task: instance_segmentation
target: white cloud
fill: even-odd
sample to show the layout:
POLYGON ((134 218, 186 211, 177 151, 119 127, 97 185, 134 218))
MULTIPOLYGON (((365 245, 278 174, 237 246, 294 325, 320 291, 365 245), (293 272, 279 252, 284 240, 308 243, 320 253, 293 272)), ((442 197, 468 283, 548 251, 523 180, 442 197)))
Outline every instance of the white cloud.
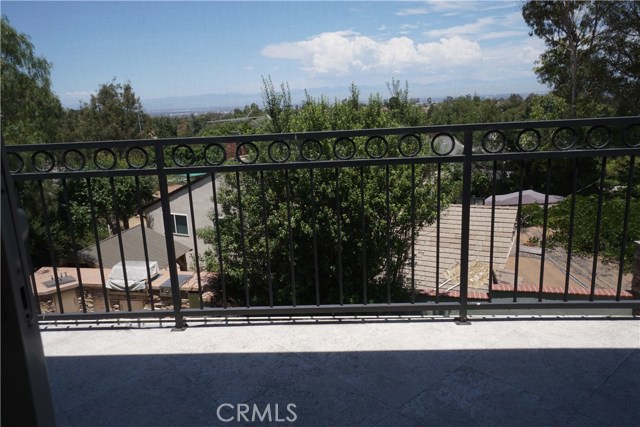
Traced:
POLYGON ((438 37, 458 35, 476 35, 482 32, 486 28, 494 25, 496 19, 492 17, 482 17, 474 22, 442 29, 432 30, 425 33, 428 37, 438 37))
POLYGON ((424 15, 430 13, 430 9, 426 6, 424 7, 406 8, 401 10, 397 12, 396 13, 397 16, 405 16, 424 15))
POLYGON ((461 12, 470 11, 484 11, 511 8, 518 4, 515 2, 496 2, 474 1, 462 1, 440 0, 432 0, 424 3, 423 5, 404 8, 395 13, 398 16, 405 16, 424 15, 432 13, 443 13, 448 16, 452 16, 461 12))
POLYGON ((418 24, 404 24, 400 26, 400 29, 404 31, 412 29, 416 29, 419 28, 420 25, 418 24))
POLYGON ((517 43, 510 43, 483 49, 483 56, 481 61, 473 71, 473 77, 479 80, 488 81, 499 81, 505 78, 518 78, 531 76, 535 61, 539 59, 540 54, 545 50, 544 42, 537 38, 530 38, 517 43))
POLYGON ((382 24, 384 25, 381 25, 378 29, 378 31, 386 31, 387 28, 386 25, 382 24))
POLYGON ((436 29, 425 32, 424 35, 428 37, 434 38, 458 36, 467 36, 477 40, 487 40, 523 36, 527 33, 522 28, 522 16, 518 13, 512 13, 501 17, 492 16, 479 18, 473 22, 441 29, 436 29))
POLYGON ((341 75, 357 72, 396 72, 417 67, 429 72, 470 64, 480 59, 482 54, 478 43, 458 36, 440 38, 437 42, 418 43, 407 37, 395 37, 387 40, 379 41, 352 31, 339 31, 319 34, 306 40, 269 45, 262 50, 263 55, 272 58, 296 60, 301 62, 303 69, 313 75, 334 73, 341 75))

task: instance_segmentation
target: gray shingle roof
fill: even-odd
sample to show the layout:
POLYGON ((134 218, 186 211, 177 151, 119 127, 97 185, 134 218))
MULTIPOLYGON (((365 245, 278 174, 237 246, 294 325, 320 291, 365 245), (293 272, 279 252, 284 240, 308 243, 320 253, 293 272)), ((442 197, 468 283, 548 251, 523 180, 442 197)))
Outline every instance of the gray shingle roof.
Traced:
MULTIPOLYGON (((144 249, 141 229, 139 225, 121 232, 125 257, 125 261, 145 261, 144 249)), ((160 269, 167 267, 168 263, 165 236, 145 227, 145 231, 149 261, 157 261, 160 269)), ((117 263, 121 261, 121 256, 119 246, 118 236, 114 235, 99 242, 102 259, 104 268, 111 268, 117 263)), ((79 251, 79 257, 86 263, 98 267, 97 247, 94 245, 79 251)), ((180 258, 191 249, 180 243, 175 241, 174 243, 176 258, 180 258)))

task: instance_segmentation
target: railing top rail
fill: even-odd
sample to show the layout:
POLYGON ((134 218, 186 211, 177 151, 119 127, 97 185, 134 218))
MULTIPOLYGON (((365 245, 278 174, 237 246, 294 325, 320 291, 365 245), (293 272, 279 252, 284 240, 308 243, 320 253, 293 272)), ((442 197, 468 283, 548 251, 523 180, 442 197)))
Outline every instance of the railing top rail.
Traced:
POLYGON ((15 153, 29 151, 35 151, 45 148, 49 150, 86 149, 98 148, 112 145, 117 142, 118 147, 127 148, 139 146, 169 146, 179 144, 188 144, 235 143, 283 140, 287 141, 317 139, 382 136, 451 132, 555 128, 566 127, 589 126, 625 126, 640 125, 640 116, 631 116, 627 117, 593 118, 581 119, 482 123, 387 128, 324 131, 244 135, 155 139, 145 139, 110 141, 68 142, 56 143, 10 145, 3 147, 6 151, 15 153))

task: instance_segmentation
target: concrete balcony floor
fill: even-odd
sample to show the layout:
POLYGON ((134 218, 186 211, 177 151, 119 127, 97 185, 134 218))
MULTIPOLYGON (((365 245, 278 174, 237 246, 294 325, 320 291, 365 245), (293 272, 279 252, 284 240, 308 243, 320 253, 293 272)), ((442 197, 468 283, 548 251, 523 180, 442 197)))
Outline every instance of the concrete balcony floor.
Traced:
POLYGON ((156 427, 253 425, 258 426, 458 426, 546 426, 640 426, 640 321, 634 319, 547 317, 472 317, 469 325, 456 324, 452 319, 410 318, 308 318, 280 322, 272 320, 191 322, 185 331, 172 331, 170 326, 137 323, 72 325, 42 325, 41 329, 56 412, 57 426, 152 426, 156 427), (247 417, 250 421, 254 407, 259 408, 254 422, 238 421, 237 408, 250 408, 247 417))

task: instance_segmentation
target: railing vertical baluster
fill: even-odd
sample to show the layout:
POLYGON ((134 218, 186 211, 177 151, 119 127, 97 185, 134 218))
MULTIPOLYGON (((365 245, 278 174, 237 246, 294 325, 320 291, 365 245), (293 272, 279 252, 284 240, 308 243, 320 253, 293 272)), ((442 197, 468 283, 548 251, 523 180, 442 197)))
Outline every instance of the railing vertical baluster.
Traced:
POLYGON ((294 252, 293 241, 292 226, 291 203, 291 190, 290 179, 289 174, 287 169, 284 173, 285 175, 286 198, 287 212, 287 219, 288 239, 289 247, 290 269, 290 276, 292 292, 292 305, 296 307, 296 289, 295 266, 294 252))
POLYGON ((244 229, 244 215, 242 206, 241 187, 240 175, 237 170, 235 174, 236 178, 236 185, 239 220, 240 243, 242 256, 243 276, 243 281, 245 293, 245 301, 246 307, 251 307, 248 279, 247 257, 246 252, 244 229))
POLYGON ((173 235, 171 232, 172 228, 172 224, 170 198, 168 188, 167 174, 165 168, 164 148, 160 140, 154 141, 154 147, 161 200, 162 212, 168 263, 171 283, 172 294, 173 310, 175 321, 175 330, 181 330, 186 326, 182 312, 181 301, 180 288, 173 235))
POLYGON ((319 306, 320 304, 319 273, 318 259, 317 240, 317 221, 316 204, 315 191, 314 172, 313 168, 309 170, 310 180, 310 192, 312 212, 312 224, 313 246, 314 273, 315 293, 316 305, 319 306))
POLYGON ((515 258, 514 275, 513 302, 517 302, 518 283, 520 248, 520 240, 522 224, 522 196, 524 184, 525 165, 524 161, 519 161, 520 171, 520 178, 518 194, 518 201, 516 217, 516 225, 517 223, 516 234, 515 258))
POLYGON ((545 268, 544 270, 546 252, 548 217, 548 207, 550 188, 551 166, 551 159, 547 159, 545 193, 545 198, 543 214, 543 225, 541 247, 540 274, 539 284, 538 301, 541 302, 544 288, 544 278, 545 268))
POLYGON ((619 266, 616 295, 616 300, 619 302, 622 288, 622 281, 624 269, 626 246, 627 245, 629 216, 633 184, 634 170, 635 156, 631 155, 630 159, 627 186, 626 192, 625 207, 621 248, 619 266))
POLYGON ((603 156, 602 160, 601 169, 599 188, 598 203, 595 234, 594 239, 594 247, 590 295, 589 300, 593 301, 594 297, 597 273, 597 264, 599 252, 601 227, 602 223, 602 208, 603 202, 604 184, 606 173, 607 156, 603 156))
POLYGON ((342 246, 341 222, 341 210, 340 187, 340 175, 339 170, 337 167, 335 170, 336 182, 336 213, 337 235, 337 270, 338 274, 339 296, 339 304, 343 305, 344 300, 343 291, 342 246))
POLYGON ((567 251, 566 266, 565 285, 563 297, 563 301, 568 301, 568 296, 571 273, 571 266, 572 250, 574 230, 575 209, 576 203, 576 197, 578 173, 578 163, 577 159, 574 159, 574 170, 572 184, 572 190, 570 214, 569 231, 568 238, 567 251))
POLYGON ((93 191, 91 182, 91 178, 86 178, 87 188, 87 194, 89 203, 93 233, 96 246, 96 252, 98 260, 99 271, 101 279, 102 289, 105 308, 106 313, 111 311, 108 291, 104 272, 104 264, 103 262, 99 235, 97 225, 97 221, 94 203, 93 202, 93 191))
POLYGON ((473 134, 471 130, 464 131, 464 151, 463 174, 463 184, 461 226, 461 248, 460 271, 460 305, 459 320, 464 323, 467 319, 468 274, 469 262, 470 221, 471 190, 472 154, 473 134))
POLYGON ((390 207, 389 173, 389 168, 388 164, 385 168, 385 191, 386 195, 385 199, 386 205, 386 271, 387 293, 387 304, 391 304, 391 259, 390 236, 391 230, 390 207))
POLYGON ((222 295, 222 300, 223 308, 227 308, 227 304, 226 281, 224 271, 222 253, 221 237, 219 219, 219 214, 217 198, 216 181, 216 172, 212 173, 211 181, 214 207, 214 224, 216 235, 216 240, 218 263, 222 295))
POLYGON ((436 196, 436 253, 435 276, 435 302, 439 304, 440 288, 440 242, 441 220, 441 177, 442 171, 441 165, 440 161, 437 165, 437 173, 436 196))
POLYGON ((141 235, 142 239, 144 256, 145 260, 145 266, 147 277, 148 292, 150 300, 150 307, 153 312, 155 310, 155 306, 152 281, 150 269, 149 262, 150 264, 146 234, 146 228, 144 215, 142 206, 141 201, 140 180, 138 175, 135 176, 136 196, 138 208, 138 215, 140 222, 141 235))
POLYGON ((200 270, 199 259, 199 254, 197 238, 195 227, 196 222, 195 221, 194 205, 193 201, 192 188, 190 174, 188 173, 186 174, 187 182, 187 188, 190 212, 190 219, 191 223, 193 240, 194 250, 194 259, 197 279, 199 300, 200 309, 203 309, 204 305, 202 291, 202 286, 200 270))
POLYGON ((84 287, 78 258, 75 227, 73 221, 71 211, 69 192, 66 179, 62 179, 63 195, 66 207, 67 221, 68 222, 74 261, 76 271, 80 294, 82 308, 82 312, 86 314, 87 310, 84 292, 84 287))
POLYGON ((489 271, 488 296, 488 301, 491 302, 492 300, 492 294, 494 278, 493 267, 494 256, 495 226, 495 212, 496 206, 495 202, 497 189, 497 161, 493 161, 492 170, 492 185, 491 218, 490 241, 489 271))
MULTIPOLYGON (((36 311, 38 315, 42 314, 42 311, 39 302, 40 301, 36 283, 35 275, 35 271, 29 271, 29 278, 31 282, 31 288, 34 294, 35 300, 39 304, 36 304, 36 311)), ((21 209, 24 209, 23 195, 16 187, 16 197, 18 205, 21 209)), ((24 224, 28 228, 28 224, 24 224)), ((4 152, 1 154, 4 155, 4 152)), ((28 258, 31 260, 31 257, 28 258)), ((32 268, 32 266, 29 267, 32 268)), ((4 144, 3 147, 4 149, 4 144)))
POLYGON ((268 217, 269 213, 264 180, 264 172, 260 170, 260 182, 262 205, 263 205, 262 214, 262 219, 265 237, 266 262, 267 270, 268 289, 269 297, 269 305, 273 308, 273 281, 271 267, 271 260, 269 242, 268 217))
POLYGON ((415 304, 415 236, 416 227, 415 214, 415 163, 411 163, 411 213, 410 211, 411 218, 411 302, 415 304))
POLYGON ((64 315, 64 310, 59 278, 56 264, 54 248, 51 233, 50 223, 47 206, 45 198, 43 184, 42 180, 38 180, 38 185, 40 200, 47 238, 47 242, 49 249, 50 260, 52 268, 58 301, 60 308, 60 312, 64 315))
POLYGON ((366 227, 365 195, 364 178, 364 169, 362 166, 360 169, 360 179, 361 223, 362 251, 362 269, 363 291, 363 304, 368 304, 367 285, 367 250, 366 227))
POLYGON ((114 224, 116 228, 116 232, 118 241, 118 245, 121 259, 125 288, 125 292, 128 311, 132 311, 130 292, 128 281, 128 276, 126 266, 126 262, 120 224, 120 218, 115 186, 115 181, 113 177, 109 178, 111 191, 112 203, 114 215, 114 224))

